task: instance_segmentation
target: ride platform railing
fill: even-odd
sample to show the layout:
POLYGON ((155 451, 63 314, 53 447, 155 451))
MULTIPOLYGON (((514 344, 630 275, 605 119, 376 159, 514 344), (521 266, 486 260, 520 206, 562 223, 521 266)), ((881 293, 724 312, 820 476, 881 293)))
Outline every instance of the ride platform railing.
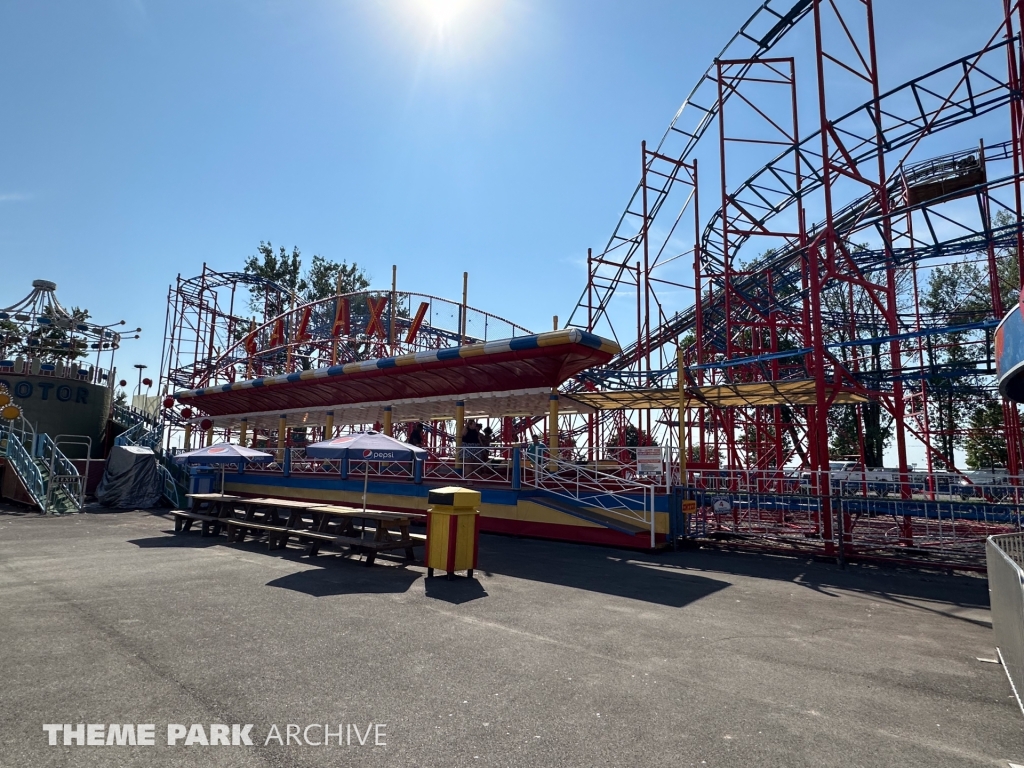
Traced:
POLYGON ((681 495, 694 505, 692 515, 706 535, 757 539, 799 549, 826 547, 843 555, 896 557, 979 569, 983 563, 986 536, 1020 531, 1024 517, 1024 479, 949 473, 900 472, 893 470, 835 470, 828 472, 766 469, 762 470, 687 470, 681 495))
POLYGON ((76 362, 69 365, 61 361, 53 362, 48 358, 30 358, 21 359, 0 359, 0 375, 35 375, 104 386, 109 386, 115 375, 114 371, 101 368, 97 366, 80 365, 76 362))
POLYGON ((1018 704, 1024 714, 1024 533, 990 536, 986 543, 986 560, 993 630, 998 657, 1007 675, 1018 704))
POLYGON ((655 546, 655 517, 654 500, 658 487, 651 483, 628 479, 604 472, 583 462, 569 461, 538 452, 526 460, 523 470, 524 484, 561 498, 577 506, 597 510, 603 513, 649 529, 651 548, 655 546))
POLYGON ((424 464, 424 478, 431 480, 439 480, 488 485, 511 486, 515 485, 515 453, 518 447, 513 445, 493 444, 489 446, 462 446, 458 448, 452 447, 430 452, 424 464))

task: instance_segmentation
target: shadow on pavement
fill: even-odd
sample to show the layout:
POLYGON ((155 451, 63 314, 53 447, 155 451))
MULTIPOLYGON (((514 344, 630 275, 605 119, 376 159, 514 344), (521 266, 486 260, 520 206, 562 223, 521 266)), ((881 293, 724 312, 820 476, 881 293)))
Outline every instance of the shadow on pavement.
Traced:
POLYGON ((958 614, 967 611, 987 610, 989 606, 987 581, 983 576, 932 571, 858 563, 842 568, 833 564, 800 557, 708 550, 655 553, 623 553, 628 561, 640 566, 668 571, 677 570, 688 574, 715 573, 790 582, 797 586, 831 596, 837 596, 836 591, 858 594, 866 599, 880 600, 950 617, 983 627, 991 627, 991 621, 958 614))
POLYGON ((267 586, 276 587, 303 593, 315 597, 324 597, 351 594, 381 594, 406 592, 416 580, 420 578, 420 574, 400 567, 389 567, 375 566, 367 569, 362 563, 349 563, 350 567, 338 567, 342 564, 335 563, 331 569, 319 568, 293 573, 268 582, 267 586))
POLYGON ((477 579, 463 576, 455 576, 450 580, 443 575, 424 579, 425 593, 427 597, 458 605, 489 596, 487 591, 477 579))
POLYGON ((169 530, 168 535, 141 539, 130 540, 127 542, 142 548, 204 548, 224 543, 220 537, 201 537, 198 532, 190 532, 183 535, 176 535, 169 530))
POLYGON ((480 570, 488 574, 498 573, 512 577, 554 584, 673 607, 682 607, 731 586, 729 582, 694 573, 651 568, 633 559, 638 553, 584 545, 486 536, 481 538, 480 570))

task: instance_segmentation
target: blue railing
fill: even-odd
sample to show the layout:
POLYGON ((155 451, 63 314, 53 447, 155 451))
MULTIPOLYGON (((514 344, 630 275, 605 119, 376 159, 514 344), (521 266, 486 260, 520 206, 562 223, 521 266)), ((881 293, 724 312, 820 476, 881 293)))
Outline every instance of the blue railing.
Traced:
POLYGON ((182 508, 185 503, 185 497, 189 483, 189 474, 187 468, 183 465, 174 463, 171 456, 162 453, 158 458, 158 465, 164 480, 164 496, 178 508, 182 508))
POLYGON ((45 511, 46 489, 42 475, 32 456, 11 428, 0 427, 0 435, 6 439, 6 446, 5 453, 9 465, 13 467, 29 494, 38 506, 45 511))
POLYGON ((133 427, 139 424, 145 424, 152 427, 156 427, 156 418, 152 415, 128 406, 120 405, 115 403, 112 407, 111 418, 118 423, 122 424, 127 427, 133 427))
POLYGON ((54 501, 55 492, 62 490, 77 509, 81 509, 84 499, 85 487, 84 480, 77 468, 59 449, 47 433, 41 433, 38 437, 37 457, 42 460, 48 471, 45 481, 46 499, 45 511, 49 511, 54 501))
POLYGON ((152 426, 149 422, 141 421, 136 423, 115 438, 114 444, 120 446, 138 446, 147 447, 155 450, 161 445, 163 436, 163 425, 152 426))
POLYGON ((163 481, 163 496, 171 503, 173 507, 179 509, 183 507, 184 494, 175 479, 164 465, 158 463, 157 467, 163 481))

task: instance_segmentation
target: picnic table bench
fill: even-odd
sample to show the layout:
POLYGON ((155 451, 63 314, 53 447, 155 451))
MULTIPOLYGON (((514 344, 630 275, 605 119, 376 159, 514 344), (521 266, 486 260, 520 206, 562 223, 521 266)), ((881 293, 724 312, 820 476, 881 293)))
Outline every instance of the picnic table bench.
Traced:
POLYGON ((347 546, 358 552, 366 553, 366 565, 372 565, 377 553, 405 549, 406 559, 410 560, 414 558, 413 548, 425 543, 425 535, 410 533, 411 516, 407 514, 375 511, 334 505, 325 505, 307 510, 320 517, 316 530, 317 534, 308 549, 310 555, 316 555, 322 543, 347 546), (366 521, 372 521, 377 524, 372 528, 367 528, 366 521), (337 533, 329 532, 332 525, 338 529, 337 533), (373 537, 368 539, 366 533, 373 531, 373 537), (397 527, 397 537, 392 534, 397 527), (356 521, 360 521, 360 526, 356 528, 356 521))
POLYGON ((171 514, 175 522, 175 533, 181 533, 188 532, 195 521, 200 521, 202 525, 201 536, 219 535, 224 518, 229 517, 233 510, 233 504, 241 500, 238 496, 210 493, 205 494, 186 494, 191 501, 191 506, 189 510, 172 510, 171 514))
POLYGON ((269 549, 283 549, 291 539, 306 547, 306 555, 315 556, 322 546, 347 547, 354 552, 366 555, 366 566, 372 566, 377 553, 405 549, 407 560, 414 557, 413 548, 424 543, 425 535, 409 533, 410 516, 406 514, 382 512, 284 499, 256 498, 241 499, 237 506, 245 510, 242 518, 231 516, 222 521, 227 529, 229 542, 243 542, 248 535, 266 536, 269 549), (280 512, 287 512, 287 522, 282 522, 280 512), (366 520, 377 524, 372 528, 366 527, 366 520), (372 538, 365 537, 372 531, 372 538), (356 528, 356 520, 362 524, 356 528))

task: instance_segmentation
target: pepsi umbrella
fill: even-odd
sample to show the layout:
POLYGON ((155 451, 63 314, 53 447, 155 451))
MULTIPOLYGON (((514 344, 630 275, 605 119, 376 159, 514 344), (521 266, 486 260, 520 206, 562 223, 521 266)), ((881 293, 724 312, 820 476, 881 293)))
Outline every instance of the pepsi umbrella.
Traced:
POLYGON ((173 460, 177 463, 187 464, 222 465, 221 491, 223 495, 225 469, 228 464, 237 464, 241 462, 249 462, 268 463, 275 457, 271 454, 229 443, 223 442, 192 451, 176 455, 173 460))
POLYGON ((308 445, 306 449, 306 456, 313 458, 361 460, 365 462, 363 501, 363 511, 366 510, 369 462, 374 461, 404 461, 413 460, 428 455, 424 449, 408 444, 374 431, 370 431, 347 435, 308 445))

